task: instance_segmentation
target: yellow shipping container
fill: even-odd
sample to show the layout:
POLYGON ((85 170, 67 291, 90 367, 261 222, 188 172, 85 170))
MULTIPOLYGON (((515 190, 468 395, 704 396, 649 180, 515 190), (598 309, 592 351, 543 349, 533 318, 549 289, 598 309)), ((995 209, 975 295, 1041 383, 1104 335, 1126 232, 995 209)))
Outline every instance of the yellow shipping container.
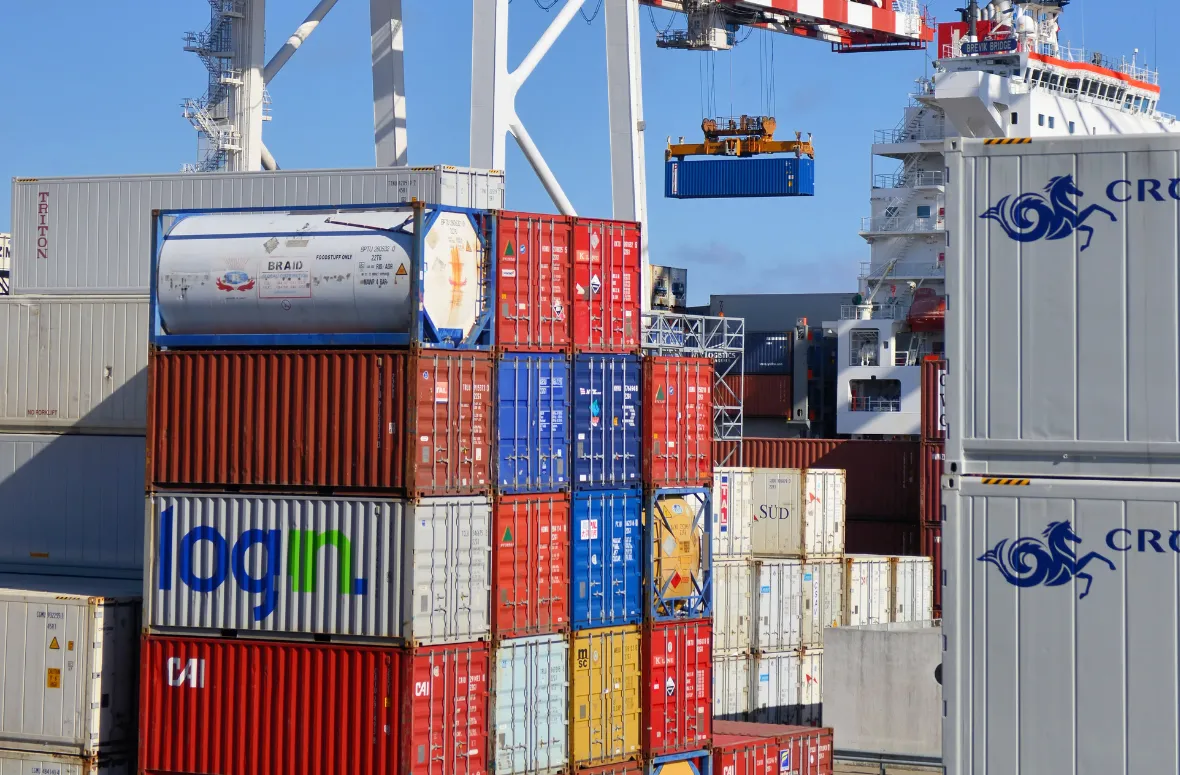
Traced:
POLYGON ((709 571, 705 543, 708 539, 705 530, 705 502, 701 496, 669 495, 659 498, 655 503, 651 523, 651 564, 654 588, 648 591, 653 597, 651 603, 657 615, 663 617, 695 618, 705 615, 706 601, 700 594, 709 571))
POLYGON ((571 727, 572 759, 575 767, 602 765, 637 757, 640 751, 641 691, 641 637, 639 625, 574 631, 572 635, 571 727))

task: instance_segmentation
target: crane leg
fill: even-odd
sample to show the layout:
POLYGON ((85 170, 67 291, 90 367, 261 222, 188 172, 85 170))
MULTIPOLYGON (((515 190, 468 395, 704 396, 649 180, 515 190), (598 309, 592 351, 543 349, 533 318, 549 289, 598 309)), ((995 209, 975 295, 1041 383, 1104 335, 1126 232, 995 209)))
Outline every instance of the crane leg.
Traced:
POLYGON ((402 0, 370 0, 375 150, 376 167, 406 166, 408 162, 402 0))

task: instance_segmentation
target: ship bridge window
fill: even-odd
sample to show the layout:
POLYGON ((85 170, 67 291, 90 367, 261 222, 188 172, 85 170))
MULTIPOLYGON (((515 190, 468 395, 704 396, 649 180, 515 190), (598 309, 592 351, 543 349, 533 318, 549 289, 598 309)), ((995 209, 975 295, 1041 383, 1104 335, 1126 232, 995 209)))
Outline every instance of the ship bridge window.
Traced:
POLYGON ((1075 122, 1071 121, 1068 124, 1069 133, 1074 135, 1075 131, 1075 122))
POLYGON ((931 218, 931 206, 917 206, 917 217, 921 219, 931 218))
POLYGON ((1056 128, 1055 127, 1055 117, 1051 116, 1048 119, 1048 125, 1050 129, 1056 128))
POLYGON ((899 380, 875 379, 863 380, 850 380, 849 385, 850 393, 849 397, 851 411, 869 412, 901 412, 901 385, 899 380))
POLYGON ((1045 118, 1044 114, 1038 114, 1038 126, 1042 126, 1041 127, 1045 126, 1045 118))
POLYGON ((1069 78, 1065 84, 1065 89, 1067 93, 1074 93, 1078 92, 1081 82, 1079 78, 1069 78))
POLYGON ((1097 96, 1100 84, 1098 81, 1089 81, 1087 93, 1091 96, 1097 96))
POLYGON ((879 366, 879 331, 875 329, 855 329, 850 332, 850 366, 879 366))
POLYGON ((1100 83, 1098 86, 1098 94, 1097 96, 1101 99, 1107 99, 1107 85, 1100 83))

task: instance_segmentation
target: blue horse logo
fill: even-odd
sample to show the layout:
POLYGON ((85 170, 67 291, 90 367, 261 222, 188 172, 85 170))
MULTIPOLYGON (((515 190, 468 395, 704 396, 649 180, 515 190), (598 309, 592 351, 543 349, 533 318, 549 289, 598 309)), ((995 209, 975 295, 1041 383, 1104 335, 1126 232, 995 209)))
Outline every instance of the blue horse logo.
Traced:
POLYGON ((1081 542, 1080 538, 1074 533, 1070 522, 1051 522, 1044 532, 1045 542, 1035 538, 1020 538, 1008 545, 1008 539, 1003 539, 992 549, 984 554, 977 560, 994 564, 1010 584, 1022 588, 1042 585, 1051 587, 1066 585, 1076 578, 1086 582, 1085 590, 1080 594, 1079 599, 1087 597, 1094 577, 1082 571, 1088 564, 1096 560, 1106 564, 1112 570, 1116 570, 1115 563, 1094 551, 1078 559, 1072 544, 1081 542))
POLYGON ((1026 193, 1011 201, 1011 195, 1005 196, 993 207, 982 214, 979 218, 995 220, 1012 240, 1023 243, 1032 242, 1043 239, 1056 240, 1067 238, 1075 232, 1083 232, 1088 236, 1079 251, 1087 250, 1092 240, 1095 231, 1084 223, 1095 213, 1101 213, 1109 217, 1112 222, 1117 222, 1116 214, 1098 205, 1092 205, 1079 212, 1077 204, 1070 197, 1084 197, 1083 192, 1076 188, 1072 175, 1053 177, 1046 187, 1047 197, 1036 193, 1026 193))

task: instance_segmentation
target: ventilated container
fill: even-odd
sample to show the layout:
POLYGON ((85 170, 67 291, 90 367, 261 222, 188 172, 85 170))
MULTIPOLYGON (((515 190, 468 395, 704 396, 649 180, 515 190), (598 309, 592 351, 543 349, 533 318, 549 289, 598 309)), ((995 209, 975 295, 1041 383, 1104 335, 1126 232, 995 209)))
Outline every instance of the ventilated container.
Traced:
POLYGON ((643 637, 644 705, 645 709, 643 747, 645 755, 651 756, 705 746, 710 742, 713 705, 713 624, 708 618, 648 625, 643 637))
POLYGON ((841 624, 848 626, 877 625, 893 621, 894 593, 893 578, 895 567, 894 559, 886 556, 849 556, 844 559, 844 593, 845 597, 841 624))
POLYGON ((568 495, 560 494, 498 496, 494 502, 492 592, 492 634, 498 638, 514 638, 530 635, 556 633, 568 629, 570 622, 570 503, 568 495))
POLYGON ((148 301, 146 297, 86 297, 74 298, 23 296, 0 298, 0 428, 10 432, 46 430, 60 432, 143 434, 146 428, 148 301))
POLYGON ((524 492, 556 492, 568 489, 570 482, 569 457, 569 436, 570 368, 567 356, 559 354, 529 353, 511 353, 501 356, 496 365, 497 435, 498 491, 509 494, 524 492))
MULTIPOLYGON (((395 770, 411 721, 404 707, 410 685, 405 683, 402 652, 386 648, 228 639, 144 636, 140 666, 140 708, 138 772, 156 775, 167 773, 235 773, 255 775, 278 772, 313 772, 325 775, 381 775, 395 770)), ((453 696, 440 694, 433 700, 457 714, 453 696)))
POLYGON ((890 621, 899 623, 928 621, 933 619, 934 596, 933 591, 933 563, 930 557, 896 557, 893 563, 893 595, 890 621))
POLYGON ((751 669, 755 658, 748 653, 724 655, 715 652, 713 665, 714 677, 713 695, 714 701, 714 721, 723 719, 742 719, 752 710, 751 691, 751 669))
POLYGON ((649 618, 655 621, 705 617, 712 615, 711 507, 711 494, 708 489, 688 488, 663 488, 645 490, 648 545, 645 555, 645 577, 648 581, 649 618))
POLYGON ((641 345, 641 321, 642 301, 640 224, 631 222, 576 218, 573 222, 573 346, 576 352, 638 353, 641 345))
POLYGON ((297 171, 189 173, 60 178, 16 178, 13 183, 13 293, 149 293, 152 250, 152 211, 166 209, 323 206, 328 213, 340 206, 418 201, 463 207, 500 209, 504 201, 504 172, 439 165, 432 167, 297 171))
POLYGON ((641 634, 638 625, 575 631, 571 635, 571 695, 570 710, 571 766, 578 768, 637 759, 640 753, 643 679, 642 674, 641 634))
POLYGON ((799 651, 758 653, 755 658, 754 693, 751 720, 764 723, 815 726, 820 722, 822 710, 822 650, 805 649, 799 651))
POLYGON ((554 773, 564 770, 568 761, 568 661, 569 643, 564 635, 546 635, 499 640, 493 651, 494 668, 492 713, 493 737, 492 761, 496 773, 554 773))
POLYGON ((145 440, 143 436, 56 435, 0 434, 0 519, 3 523, 3 538, 0 542, 0 570, 14 572, 77 574, 81 568, 90 576, 141 578, 144 559, 143 497, 145 440))
POLYGON ((564 216, 502 211, 496 214, 497 247, 496 306, 496 344, 502 351, 520 351, 569 352, 571 330, 571 257, 573 234, 571 219, 564 216))
POLYGON ((583 488, 614 488, 635 486, 641 483, 642 464, 640 444, 641 374, 639 358, 633 356, 584 354, 574 357, 572 402, 573 426, 572 433, 574 485, 583 488))
POLYGON ((763 652, 803 648, 821 648, 823 641, 823 629, 840 626, 843 616, 843 564, 838 560, 800 561, 796 560, 761 560, 756 563, 758 591, 755 601, 755 648, 763 652))
MULTIPOLYGON (((844 507, 845 473, 841 470, 803 469, 718 468, 714 476, 728 478, 714 486, 717 496, 726 498, 725 513, 726 529, 734 538, 718 541, 723 551, 727 548, 732 552, 744 548, 743 536, 748 530, 751 554, 762 557, 840 557, 844 550, 844 507), (726 492, 717 491, 724 485, 726 492)), ((720 514, 716 513, 714 528, 720 532, 720 514)))
POLYGON ((490 506, 487 498, 455 496, 423 499, 411 504, 400 500, 338 499, 306 497, 182 494, 155 495, 149 502, 149 528, 147 625, 158 630, 228 630, 308 637, 319 635, 378 638, 417 645, 486 639, 489 635, 490 573, 490 506))
POLYGON ((713 614, 715 623, 714 636, 714 653, 723 654, 745 653, 750 650, 754 598, 753 591, 753 563, 748 560, 727 560, 713 562, 712 577, 714 603, 713 614))
POLYGON ((132 775, 136 772, 134 750, 104 755, 96 759, 44 752, 34 753, 6 750, 0 750, 0 775, 132 775))
MULTIPOLYGON (((134 747, 138 722, 135 695, 141 598, 125 596, 126 584, 88 580, 64 580, 57 592, 18 588, 0 588, 0 655, 4 661, 0 680, 0 747, 48 756, 55 754, 94 758, 125 752, 134 747)), ((38 587, 38 578, 12 579, 23 586, 38 587)))
POLYGON ((665 487, 708 486, 712 476, 713 401, 713 367, 711 359, 662 356, 648 356, 643 359, 643 480, 648 486, 665 487))
POLYGON ((490 715, 489 700, 490 652, 486 643, 462 643, 416 649, 403 655, 399 753, 401 775, 434 775, 439 772, 460 775, 486 775, 489 769, 491 742, 489 738, 490 715))
POLYGON ((644 613, 643 572, 643 526, 641 521, 643 505, 642 493, 638 488, 626 490, 573 491, 571 502, 572 520, 571 543, 572 626, 577 629, 640 623, 644 613))

